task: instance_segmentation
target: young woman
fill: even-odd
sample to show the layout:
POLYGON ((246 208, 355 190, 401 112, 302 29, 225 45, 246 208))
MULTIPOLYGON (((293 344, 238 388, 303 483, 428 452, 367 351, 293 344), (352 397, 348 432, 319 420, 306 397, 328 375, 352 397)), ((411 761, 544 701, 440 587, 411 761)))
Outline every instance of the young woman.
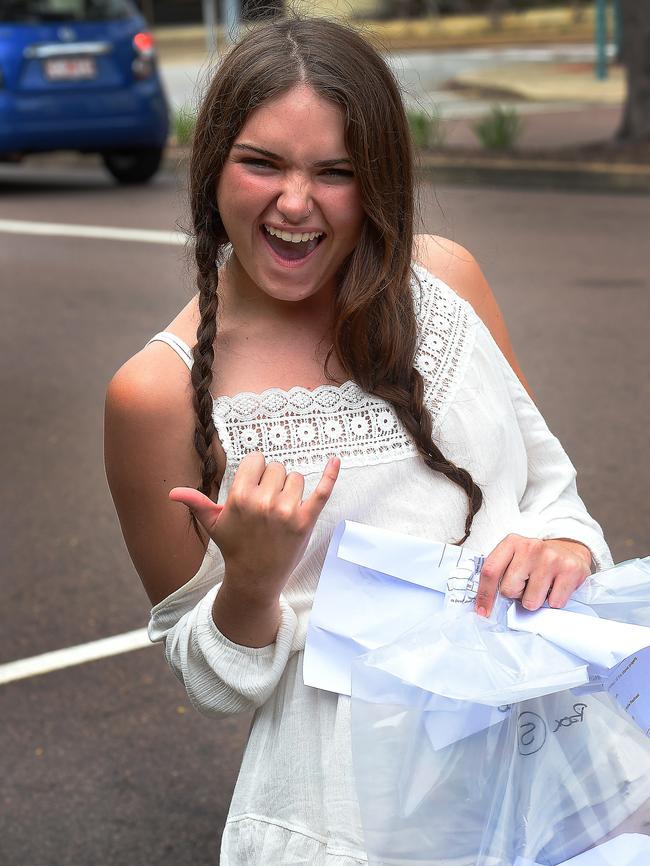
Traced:
POLYGON ((118 371, 108 389, 106 416, 106 469, 128 549, 153 604, 151 638, 164 641, 166 656, 198 710, 211 715, 256 711, 222 843, 221 865, 306 863, 348 866, 365 860, 350 757, 349 699, 303 686, 301 669, 306 623, 332 528, 345 518, 439 540, 468 541, 474 549, 489 551, 476 604, 479 614, 488 615, 497 589, 535 609, 545 601, 561 606, 591 570, 611 563, 601 532, 576 494, 574 469, 527 394, 494 298, 471 255, 439 237, 413 237, 413 176, 410 138, 398 88, 381 57, 353 31, 319 19, 267 24, 242 40, 220 64, 197 119, 190 183, 199 293, 160 334, 118 371))

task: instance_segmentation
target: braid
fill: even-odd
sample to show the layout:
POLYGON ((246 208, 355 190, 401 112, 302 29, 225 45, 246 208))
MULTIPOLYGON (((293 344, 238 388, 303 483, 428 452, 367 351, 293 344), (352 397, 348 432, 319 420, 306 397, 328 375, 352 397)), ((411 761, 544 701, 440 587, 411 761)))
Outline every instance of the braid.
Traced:
POLYGON ((395 400, 395 396, 391 402, 400 420, 414 441, 420 454, 429 468, 442 474, 459 487, 468 495, 468 509, 464 529, 465 535, 456 543, 462 545, 468 538, 474 516, 482 506, 483 496, 481 490, 475 483, 467 470, 457 466, 445 457, 434 442, 432 436, 432 419, 429 411, 424 404, 424 386, 422 376, 416 369, 412 367, 410 386, 405 393, 398 389, 403 400, 395 400))
MULTIPOLYGON (((213 482, 217 471, 216 462, 210 450, 210 446, 215 432, 212 397, 210 389, 213 377, 212 368, 214 360, 214 341, 216 334, 216 317, 218 302, 216 288, 208 293, 201 291, 199 298, 200 323, 197 329, 197 342, 193 349, 194 364, 192 370, 192 384, 194 388, 194 407, 196 414, 194 441, 195 448, 202 462, 201 481, 199 490, 207 495, 211 494, 213 482)), ((208 278, 208 283, 216 284, 217 278, 216 273, 208 278)))
POLYGON ((337 299, 337 309, 333 349, 347 373, 365 390, 389 402, 429 468, 441 474, 464 491, 468 501, 463 537, 456 543, 463 544, 469 536, 474 516, 480 510, 483 500, 482 492, 469 473, 446 458, 433 440, 433 424, 431 415, 424 401, 424 383, 421 373, 413 366, 418 336, 418 328, 410 285, 410 262, 406 262, 403 273, 379 273, 374 284, 382 287, 379 291, 370 284, 369 275, 372 271, 372 255, 367 233, 353 254, 337 299))
MULTIPOLYGON (((218 293, 218 271, 216 261, 218 245, 213 239, 209 231, 200 228, 196 236, 195 256, 198 268, 197 283, 199 290, 198 300, 200 316, 200 322, 197 329, 197 341, 192 350, 194 361, 191 374, 191 380, 194 391, 193 402, 196 417, 194 436, 194 447, 201 461, 201 478, 198 490, 208 496, 212 495, 218 472, 217 463, 210 448, 216 431, 213 418, 213 400, 211 389, 213 375, 214 349, 217 327, 218 293)), ((191 522, 200 538, 204 538, 195 517, 191 513, 191 522)))
POLYGON ((430 469, 443 475, 465 492, 468 499, 468 508, 464 526, 464 536, 455 543, 460 545, 464 544, 469 535, 474 517, 481 507, 483 500, 482 492, 467 470, 457 466, 445 457, 432 439, 432 417, 424 402, 424 386, 423 379, 419 371, 414 366, 410 373, 408 386, 379 384, 369 390, 392 405, 400 421, 414 442, 425 463, 430 469))

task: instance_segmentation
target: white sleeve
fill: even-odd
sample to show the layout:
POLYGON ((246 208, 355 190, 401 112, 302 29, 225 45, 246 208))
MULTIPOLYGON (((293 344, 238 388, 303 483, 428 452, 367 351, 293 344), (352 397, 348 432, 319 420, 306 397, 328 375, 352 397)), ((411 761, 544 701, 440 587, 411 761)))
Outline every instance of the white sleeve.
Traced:
POLYGON ((511 532, 539 539, 568 538, 585 544, 592 553, 592 571, 611 567, 612 559, 600 527, 587 511, 577 491, 575 469, 559 441, 552 433, 485 325, 468 302, 463 300, 450 288, 420 268, 416 270, 421 291, 415 295, 421 334, 416 362, 425 382, 425 400, 432 414, 443 453, 468 470, 491 502, 488 514, 483 513, 485 539, 502 538, 501 532, 511 532))
POLYGON ((565 538, 580 542, 587 546, 592 554, 592 571, 600 571, 612 567, 613 561, 601 528, 588 512, 578 493, 576 483, 576 471, 560 442, 550 431, 543 417, 505 358, 501 355, 503 372, 524 441, 527 455, 527 483, 519 504, 524 530, 523 534, 542 539, 565 538))
POLYGON ((275 641, 266 647, 254 648, 235 644, 220 632, 212 617, 212 606, 220 587, 223 574, 223 561, 216 547, 210 544, 200 569, 189 582, 152 608, 148 631, 151 641, 163 641, 167 661, 177 677, 182 682, 193 705, 199 712, 211 716, 221 716, 245 712, 259 707, 270 697, 282 675, 291 652, 297 621, 295 613, 284 597, 280 597, 281 621, 275 641))

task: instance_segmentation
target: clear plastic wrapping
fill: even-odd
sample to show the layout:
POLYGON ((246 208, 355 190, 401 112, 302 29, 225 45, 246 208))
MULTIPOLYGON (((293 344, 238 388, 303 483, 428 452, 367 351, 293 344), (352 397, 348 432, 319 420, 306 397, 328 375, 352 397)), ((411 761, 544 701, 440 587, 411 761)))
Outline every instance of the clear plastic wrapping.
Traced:
MULTIPOLYGON (((650 792, 650 739, 607 689, 607 675, 537 635, 512 631, 505 626, 506 603, 502 599, 498 614, 487 622, 468 609, 449 609, 416 626, 396 641, 357 658, 352 668, 352 736, 354 768, 370 866, 513 866, 516 862, 556 866, 618 832, 643 829, 650 792)), ((594 616, 650 626, 650 559, 622 564, 587 581, 574 597, 576 607, 594 616)))

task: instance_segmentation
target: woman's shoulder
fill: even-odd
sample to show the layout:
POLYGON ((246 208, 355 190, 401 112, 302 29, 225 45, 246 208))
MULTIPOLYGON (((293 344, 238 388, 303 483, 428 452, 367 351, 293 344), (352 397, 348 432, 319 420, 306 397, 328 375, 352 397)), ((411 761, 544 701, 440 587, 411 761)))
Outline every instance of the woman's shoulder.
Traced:
POLYGON ((152 344, 147 346, 126 361, 115 373, 108 384, 106 401, 107 411, 130 416, 143 420, 147 417, 173 414, 179 407, 179 398, 187 388, 188 372, 181 369, 178 359, 174 360, 170 349, 164 349, 162 344, 152 344))
MULTIPOLYGON (((191 397, 191 385, 187 364, 169 344, 158 340, 148 343, 124 363, 116 372, 109 383, 107 391, 107 410, 129 415, 137 421, 147 419, 158 420, 163 416, 168 420, 175 416, 186 413, 191 397)), ((194 297, 165 328, 164 333, 172 336, 184 346, 191 346, 195 339, 196 327, 193 323, 199 311, 194 297)))
POLYGON ((458 296, 467 301, 476 310, 484 300, 485 293, 492 293, 474 256, 463 246, 452 240, 431 234, 421 234, 414 237, 413 260, 430 274, 453 290, 458 296))
POLYGON ((475 314, 475 322, 481 321, 526 389, 531 392, 515 354, 504 318, 491 288, 474 256, 465 248, 454 241, 433 235, 417 235, 414 240, 413 259, 434 277, 452 290, 455 295, 468 303, 475 314))
POLYGON ((466 290, 467 280, 458 278, 458 267, 453 264, 453 259, 469 253, 451 241, 431 235, 417 235, 414 239, 414 246, 412 258, 412 288, 418 325, 423 338, 428 334, 431 340, 442 345, 445 341, 445 335, 458 337, 467 348, 472 342, 471 335, 479 321, 466 290))

